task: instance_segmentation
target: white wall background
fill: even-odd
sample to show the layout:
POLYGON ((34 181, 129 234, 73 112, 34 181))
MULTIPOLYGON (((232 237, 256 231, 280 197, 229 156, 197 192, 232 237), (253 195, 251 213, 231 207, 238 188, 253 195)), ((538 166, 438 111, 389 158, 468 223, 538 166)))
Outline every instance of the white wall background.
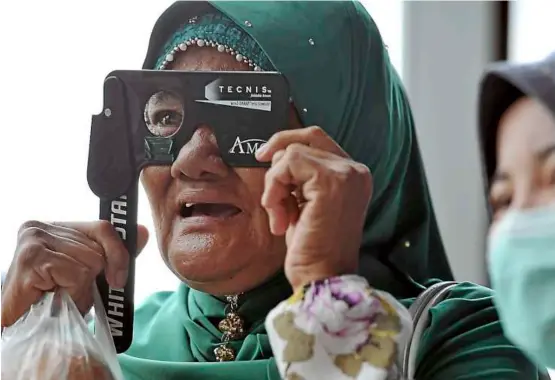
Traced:
POLYGON ((485 65, 494 59, 495 37, 495 6, 494 2, 441 1, 405 2, 404 45, 405 81, 413 108, 417 131, 436 213, 445 246, 456 278, 484 284, 486 280, 484 261, 484 238, 487 227, 484 191, 481 176, 481 165, 478 154, 476 116, 477 85, 485 65))
MULTIPOLYGON (((0 106, 1 124, 6 132, 0 150, 0 267, 4 272, 8 267, 14 252, 18 227, 24 220, 90 220, 98 218, 98 204, 86 181, 86 169, 91 115, 101 111, 103 78, 113 69, 137 69, 141 67, 152 27, 160 14, 174 0, 161 0, 145 2, 126 0, 109 0, 83 1, 55 0, 49 1, 31 0, 26 2, 8 1, 0 2, 0 35, 2 51, 0 62, 0 106)), ((136 301, 139 302, 154 291, 175 288, 176 281, 160 259, 154 239, 152 239, 137 261, 136 286, 136 301)), ((368 8, 375 18, 389 47, 393 62, 400 67, 402 50, 401 17, 401 2, 397 0, 365 0, 368 8)), ((139 221, 153 230, 146 198, 141 192, 139 221)))
POLYGON ((510 59, 519 62, 524 62, 542 59, 550 53, 555 51, 555 1, 551 0, 524 0, 510 2, 510 24, 511 22, 509 52, 510 59))

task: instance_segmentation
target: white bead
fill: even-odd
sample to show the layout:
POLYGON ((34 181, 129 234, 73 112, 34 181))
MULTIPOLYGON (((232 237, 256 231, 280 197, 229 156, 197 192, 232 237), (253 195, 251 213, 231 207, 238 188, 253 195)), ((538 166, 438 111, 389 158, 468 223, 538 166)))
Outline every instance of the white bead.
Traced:
POLYGON ((303 113, 307 113, 308 112, 307 108, 303 108, 303 113))
MULTIPOLYGON (((194 44, 200 47, 207 46, 211 46, 216 48, 220 52, 226 52, 235 57, 237 62, 243 62, 254 68, 254 71, 263 71, 261 67, 257 65, 250 59, 237 52, 233 49, 226 45, 218 43, 212 40, 208 40, 196 38, 190 39, 181 43, 174 48, 174 52, 182 51, 186 51, 188 47, 194 44)), ((171 53, 166 56, 166 60, 161 64, 159 69, 161 70, 165 69, 170 62, 174 61, 175 57, 175 53, 171 53)), ((308 112, 305 108, 303 112, 308 112)))
POLYGON ((311 46, 315 45, 315 43, 313 39, 311 37, 308 41, 310 45, 313 45, 311 46))
POLYGON ((405 241, 404 245, 405 245, 406 248, 409 248, 411 245, 410 241, 405 241))
POLYGON ((247 20, 243 23, 248 27, 252 27, 252 23, 249 21, 247 20))

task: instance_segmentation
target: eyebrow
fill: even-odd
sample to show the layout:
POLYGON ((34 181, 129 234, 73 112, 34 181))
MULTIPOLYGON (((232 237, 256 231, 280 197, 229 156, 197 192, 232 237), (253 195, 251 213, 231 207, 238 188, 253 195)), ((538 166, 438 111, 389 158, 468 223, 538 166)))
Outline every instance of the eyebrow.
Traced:
POLYGON ((537 157, 538 157, 540 161, 544 161, 552 155, 555 154, 555 144, 552 145, 547 147, 542 150, 538 153, 537 152, 537 157))
MULTIPOLYGON (((539 151, 536 155, 539 161, 542 162, 548 159, 551 155, 555 154, 555 144, 553 144, 539 151)), ((509 177, 508 173, 501 171, 496 171, 493 176, 491 182, 492 184, 498 181, 505 181, 509 179, 509 177)))
POLYGON ((505 181, 509 179, 509 175, 505 172, 502 172, 496 171, 493 176, 491 182, 493 185, 496 181, 497 182, 505 181))

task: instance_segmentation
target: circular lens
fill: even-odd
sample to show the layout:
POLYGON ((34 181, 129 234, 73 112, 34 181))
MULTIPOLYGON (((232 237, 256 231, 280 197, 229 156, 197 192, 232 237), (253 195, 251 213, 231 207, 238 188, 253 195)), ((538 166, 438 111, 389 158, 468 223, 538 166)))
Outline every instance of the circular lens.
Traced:
POLYGON ((174 135, 180 129, 183 119, 184 109, 180 98, 174 93, 167 91, 159 91, 150 97, 144 109, 144 117, 147 128, 154 136, 167 137, 174 135))

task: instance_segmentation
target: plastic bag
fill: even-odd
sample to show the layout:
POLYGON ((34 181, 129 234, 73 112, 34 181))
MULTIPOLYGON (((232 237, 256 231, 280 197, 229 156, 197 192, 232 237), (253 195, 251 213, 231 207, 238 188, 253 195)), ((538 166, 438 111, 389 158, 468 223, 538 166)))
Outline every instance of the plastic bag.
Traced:
POLYGON ((1 380, 124 380, 118 361, 115 348, 110 333, 105 311, 97 288, 94 284, 95 334, 91 333, 85 321, 70 296, 63 289, 48 293, 13 325, 5 329, 2 335, 1 356, 1 380))

